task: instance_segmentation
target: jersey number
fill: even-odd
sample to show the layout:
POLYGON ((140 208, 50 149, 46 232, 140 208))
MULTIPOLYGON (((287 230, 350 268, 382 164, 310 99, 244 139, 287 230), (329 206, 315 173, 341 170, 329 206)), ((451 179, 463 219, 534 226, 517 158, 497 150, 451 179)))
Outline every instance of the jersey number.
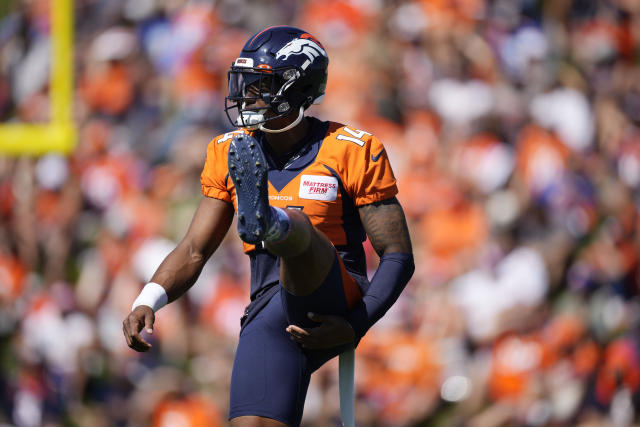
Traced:
POLYGON ((362 147, 366 143, 361 139, 366 135, 371 135, 371 133, 361 130, 356 129, 352 129, 346 126, 341 129, 352 136, 348 136, 343 134, 338 134, 335 139, 350 141, 362 147))
POLYGON ((244 133, 242 130, 237 130, 239 131, 235 131, 229 132, 224 134, 223 137, 218 140, 217 143, 218 144, 222 143, 232 138, 236 135, 244 133))

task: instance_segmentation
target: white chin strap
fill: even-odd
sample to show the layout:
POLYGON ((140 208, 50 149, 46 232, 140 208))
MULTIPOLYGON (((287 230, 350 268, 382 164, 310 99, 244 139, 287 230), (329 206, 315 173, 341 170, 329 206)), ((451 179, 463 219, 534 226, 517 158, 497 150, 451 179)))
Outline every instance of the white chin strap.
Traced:
POLYGON ((302 105, 299 110, 299 113, 297 118, 292 123, 281 129, 271 129, 264 127, 264 123, 259 125, 259 129, 264 132, 269 133, 279 133, 287 131, 291 129, 301 122, 301 121, 304 116, 304 108, 302 105))

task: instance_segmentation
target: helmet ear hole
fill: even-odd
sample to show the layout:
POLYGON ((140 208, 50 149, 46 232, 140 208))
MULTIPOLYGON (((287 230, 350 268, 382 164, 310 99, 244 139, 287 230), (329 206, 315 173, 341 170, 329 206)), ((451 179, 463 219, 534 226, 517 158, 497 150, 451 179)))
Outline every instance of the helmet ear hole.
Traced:
POLYGON ((285 80, 289 80, 298 76, 299 74, 296 70, 292 69, 288 69, 283 73, 283 77, 285 80))
POLYGON ((284 102, 279 105, 278 105, 277 109, 279 113, 283 113, 289 110, 290 108, 290 106, 288 102, 284 102))

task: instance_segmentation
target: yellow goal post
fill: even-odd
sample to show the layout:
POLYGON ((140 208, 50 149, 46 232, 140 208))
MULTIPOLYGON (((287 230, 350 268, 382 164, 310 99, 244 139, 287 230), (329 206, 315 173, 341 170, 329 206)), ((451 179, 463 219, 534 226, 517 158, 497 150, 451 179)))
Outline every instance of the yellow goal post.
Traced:
POLYGON ((51 112, 51 119, 49 123, 34 124, 14 122, 0 123, 0 155, 40 155, 50 152, 69 153, 75 145, 76 131, 72 118, 73 94, 73 0, 51 0, 51 38, 52 46, 50 74, 49 96, 51 112))

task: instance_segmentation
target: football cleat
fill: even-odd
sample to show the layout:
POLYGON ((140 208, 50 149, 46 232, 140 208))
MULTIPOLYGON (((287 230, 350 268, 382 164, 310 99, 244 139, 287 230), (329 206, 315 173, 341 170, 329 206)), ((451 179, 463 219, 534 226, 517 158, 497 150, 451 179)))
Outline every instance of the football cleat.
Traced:
POLYGON ((232 139, 228 154, 229 175, 234 183, 237 202, 238 225, 238 234, 243 241, 250 244, 255 244, 265 239, 269 227, 270 209, 268 198, 268 174, 267 163, 259 144, 251 135, 238 135, 232 139))

